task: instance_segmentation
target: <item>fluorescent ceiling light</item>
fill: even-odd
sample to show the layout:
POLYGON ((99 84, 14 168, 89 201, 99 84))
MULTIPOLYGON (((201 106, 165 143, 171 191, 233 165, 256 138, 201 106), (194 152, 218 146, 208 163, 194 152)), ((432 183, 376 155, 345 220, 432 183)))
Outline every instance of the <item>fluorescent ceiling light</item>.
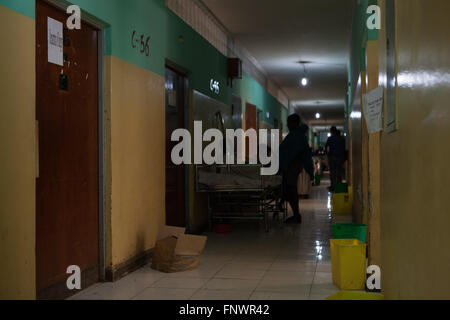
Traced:
POLYGON ((350 114, 350 118, 355 119, 361 119, 362 115, 362 113, 360 112, 354 111, 350 114))

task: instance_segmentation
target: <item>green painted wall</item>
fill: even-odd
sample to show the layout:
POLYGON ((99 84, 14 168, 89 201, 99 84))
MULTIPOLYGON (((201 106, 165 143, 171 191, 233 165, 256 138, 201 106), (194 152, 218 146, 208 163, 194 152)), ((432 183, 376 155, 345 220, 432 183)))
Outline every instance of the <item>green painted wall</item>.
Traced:
POLYGON ((33 0, 0 0, 0 5, 7 7, 20 13, 32 18, 35 18, 35 4, 34 6, 35 1, 33 0))
POLYGON ((367 41, 372 40, 378 40, 378 30, 368 30, 367 25, 367 20, 371 14, 367 14, 367 8, 371 5, 378 5, 378 0, 354 0, 354 11, 352 28, 352 32, 350 58, 348 70, 349 91, 347 105, 348 109, 352 106, 360 72, 366 70, 366 50, 365 50, 367 41))
POLYGON ((210 44, 166 7, 164 0, 134 0, 130 1, 116 0, 73 0, 72 2, 79 5, 82 9, 111 25, 111 51, 112 55, 161 75, 165 75, 165 63, 167 59, 189 71, 190 87, 222 102, 227 104, 231 104, 231 91, 226 85, 226 58, 210 44), (150 56, 147 57, 131 46, 131 37, 134 30, 139 34, 151 35, 150 44, 150 56), (218 95, 212 93, 209 86, 211 78, 221 83, 221 89, 218 95), (183 44, 179 40, 181 35, 184 39, 183 44))
MULTIPOLYGON (((105 23, 110 27, 106 30, 106 54, 114 56, 133 64, 161 75, 165 75, 165 63, 167 59, 189 71, 190 87, 230 106, 233 93, 241 96, 245 108, 245 102, 252 103, 262 110, 262 116, 269 112, 271 118, 262 120, 273 124, 275 118, 282 122, 281 111, 284 107, 252 78, 244 73, 243 80, 235 80, 233 89, 227 85, 227 59, 207 41, 165 6, 165 0, 72 0, 71 3, 79 5, 81 9, 105 23), (131 39, 134 29, 139 35, 151 36, 150 43, 150 57, 140 54, 138 49, 131 46, 131 39), (220 82, 220 94, 215 94, 210 89, 211 78, 220 82), (178 41, 181 35, 185 41, 178 41)), ((31 17, 35 17, 35 0, 0 0, 0 5, 5 6, 31 17)))

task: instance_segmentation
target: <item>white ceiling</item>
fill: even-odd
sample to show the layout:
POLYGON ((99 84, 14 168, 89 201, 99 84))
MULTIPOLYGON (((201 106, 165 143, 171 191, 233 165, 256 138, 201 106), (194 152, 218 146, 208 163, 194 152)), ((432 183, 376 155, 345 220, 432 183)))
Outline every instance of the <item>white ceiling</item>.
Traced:
POLYGON ((308 121, 314 119, 317 112, 322 114, 322 120, 328 122, 343 122, 345 97, 347 86, 347 64, 349 57, 349 46, 353 0, 203 0, 203 2, 223 25, 229 30, 238 42, 250 52, 264 69, 271 80, 278 84, 287 95, 298 112, 308 121), (303 73, 303 68, 299 61, 307 61, 306 69, 310 84, 304 88, 298 84, 303 73))

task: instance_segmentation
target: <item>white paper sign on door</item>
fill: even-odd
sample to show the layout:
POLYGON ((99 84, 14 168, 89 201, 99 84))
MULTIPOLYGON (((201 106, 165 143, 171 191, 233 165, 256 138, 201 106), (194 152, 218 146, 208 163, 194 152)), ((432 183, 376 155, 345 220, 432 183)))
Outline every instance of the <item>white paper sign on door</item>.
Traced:
POLYGON ((375 89, 364 95, 364 107, 363 105, 364 110, 364 114, 369 134, 375 133, 383 130, 382 125, 382 109, 384 98, 384 90, 381 86, 375 89))
POLYGON ((63 66, 63 23, 48 17, 48 62, 63 66))

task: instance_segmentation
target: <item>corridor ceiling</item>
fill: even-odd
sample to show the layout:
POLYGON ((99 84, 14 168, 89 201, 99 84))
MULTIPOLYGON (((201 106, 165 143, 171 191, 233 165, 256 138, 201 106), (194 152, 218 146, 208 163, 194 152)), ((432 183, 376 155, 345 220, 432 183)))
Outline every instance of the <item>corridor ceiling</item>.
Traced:
POLYGON ((309 124, 326 125, 332 123, 343 123, 345 99, 347 87, 347 65, 349 58, 349 51, 353 0, 203 0, 203 2, 234 37, 259 63, 272 81, 279 85, 288 96, 296 110, 309 124), (308 87, 301 87, 300 83, 304 70, 300 62, 304 61, 309 82, 308 87), (321 119, 317 122, 314 115, 321 112, 321 119))

